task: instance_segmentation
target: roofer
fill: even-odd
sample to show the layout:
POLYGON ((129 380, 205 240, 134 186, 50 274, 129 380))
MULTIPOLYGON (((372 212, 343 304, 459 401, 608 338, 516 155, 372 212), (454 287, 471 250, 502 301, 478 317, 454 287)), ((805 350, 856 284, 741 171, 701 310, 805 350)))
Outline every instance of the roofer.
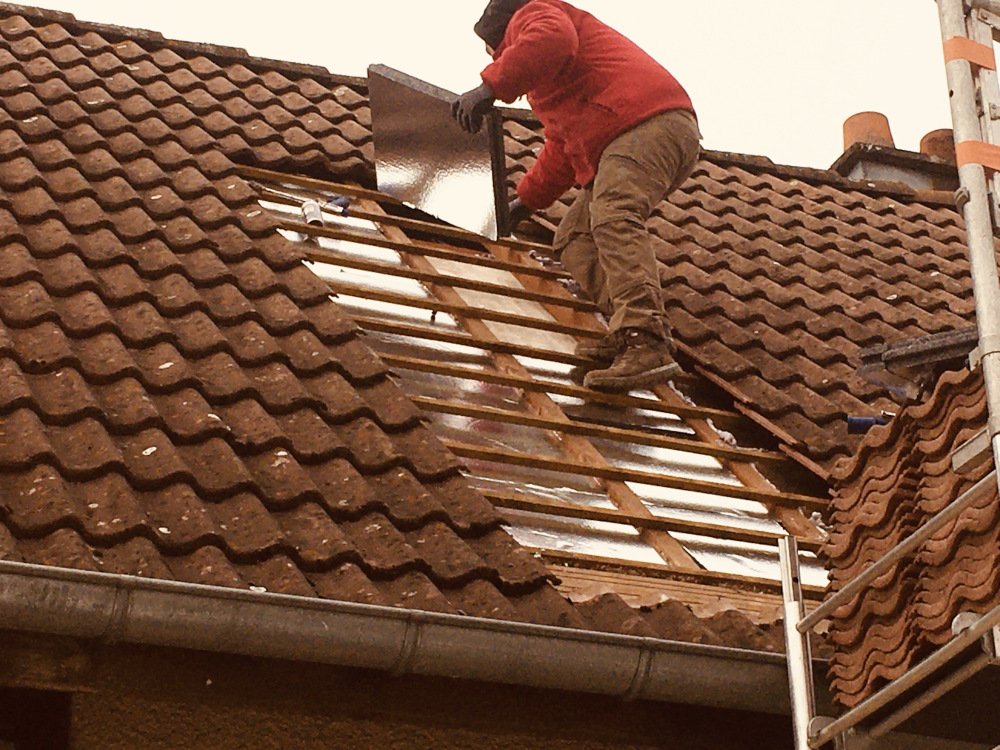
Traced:
POLYGON ((576 184, 582 188, 559 226, 553 242, 554 252, 585 293, 609 318, 610 333, 602 339, 581 343, 576 351, 602 367, 586 373, 585 385, 603 390, 627 390, 659 383, 680 371, 665 313, 654 251, 646 223, 653 208, 690 175, 699 156, 700 135, 691 99, 673 76, 635 44, 591 15, 561 0, 491 0, 475 28, 495 61, 481 72, 482 84, 459 97, 452 105, 452 114, 466 132, 477 132, 496 98, 511 103, 524 94, 544 128, 546 140, 534 166, 517 184, 517 198, 509 205, 515 226, 533 211, 545 209, 576 184))

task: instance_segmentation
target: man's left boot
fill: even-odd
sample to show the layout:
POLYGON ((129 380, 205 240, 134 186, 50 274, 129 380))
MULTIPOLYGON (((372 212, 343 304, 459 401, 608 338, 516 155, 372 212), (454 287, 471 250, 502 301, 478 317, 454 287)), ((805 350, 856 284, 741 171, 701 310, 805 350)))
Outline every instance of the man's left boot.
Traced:
POLYGON ((588 373, 584 380, 584 385, 595 390, 612 391, 624 391, 651 386, 668 380, 682 371, 680 365, 674 360, 669 342, 641 329, 625 329, 619 333, 621 345, 612 365, 606 369, 594 370, 588 373))
POLYGON ((618 349, 618 336, 613 333, 608 333, 597 339, 585 339, 578 343, 574 351, 575 355, 586 358, 595 362, 610 364, 615 359, 618 349))

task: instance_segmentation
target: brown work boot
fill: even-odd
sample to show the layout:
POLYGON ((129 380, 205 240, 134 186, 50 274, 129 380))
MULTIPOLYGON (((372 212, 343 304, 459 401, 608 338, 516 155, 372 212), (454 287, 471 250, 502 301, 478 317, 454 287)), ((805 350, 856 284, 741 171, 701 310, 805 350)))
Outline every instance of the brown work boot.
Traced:
POLYGON ((681 367, 673 358, 670 345, 667 341, 645 331, 636 329, 627 329, 620 333, 623 346, 609 368, 601 370, 594 370, 587 374, 584 380, 584 385, 595 390, 616 391, 626 391, 642 387, 646 387, 665 381, 681 372, 681 367))
POLYGON ((609 333, 597 339, 585 339, 577 344, 575 350, 575 354, 580 357, 586 358, 598 362, 604 362, 611 363, 614 359, 618 351, 617 338, 614 333, 609 333))

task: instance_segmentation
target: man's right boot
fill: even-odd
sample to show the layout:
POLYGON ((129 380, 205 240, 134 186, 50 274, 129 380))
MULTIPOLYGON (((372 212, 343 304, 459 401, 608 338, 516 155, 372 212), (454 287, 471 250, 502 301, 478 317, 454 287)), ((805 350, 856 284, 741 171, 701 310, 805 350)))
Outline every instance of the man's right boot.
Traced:
POLYGON ((613 363, 606 369, 590 371, 585 377, 584 386, 598 390, 622 392, 651 386, 666 381, 682 372, 680 365, 673 359, 671 343, 643 330, 633 329, 623 329, 620 334, 621 347, 613 363))

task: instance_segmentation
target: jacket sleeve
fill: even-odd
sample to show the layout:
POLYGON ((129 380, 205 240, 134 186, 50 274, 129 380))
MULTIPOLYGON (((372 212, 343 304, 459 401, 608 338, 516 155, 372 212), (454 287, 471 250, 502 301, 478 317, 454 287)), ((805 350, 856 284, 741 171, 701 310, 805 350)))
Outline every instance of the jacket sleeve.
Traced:
POLYGON ((482 71, 481 77, 499 99, 511 103, 543 82, 552 79, 577 52, 579 45, 578 33, 569 16, 559 9, 547 4, 533 2, 521 9, 513 18, 505 36, 505 44, 494 62, 482 71))
POLYGON ((565 154, 563 142, 557 138, 548 138, 538 156, 537 161, 516 187, 518 195, 523 203, 533 210, 543 210, 551 205, 575 184, 574 170, 565 154))

